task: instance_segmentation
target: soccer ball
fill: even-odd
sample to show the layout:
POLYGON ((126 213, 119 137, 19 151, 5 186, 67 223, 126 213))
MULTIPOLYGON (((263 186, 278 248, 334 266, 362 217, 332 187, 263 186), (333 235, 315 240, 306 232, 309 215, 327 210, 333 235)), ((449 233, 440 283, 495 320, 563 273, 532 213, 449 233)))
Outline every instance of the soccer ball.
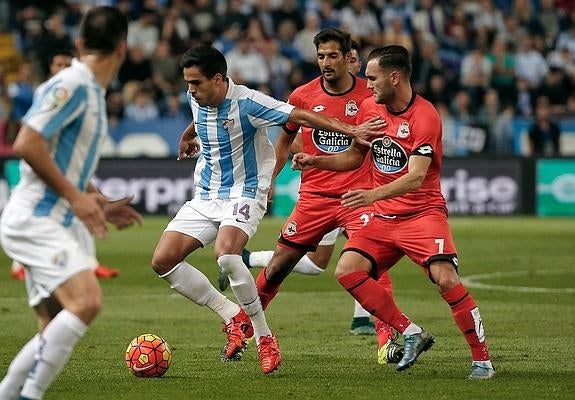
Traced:
POLYGON ((127 368, 131 370, 136 377, 159 377, 165 374, 171 364, 172 358, 172 352, 167 342, 161 337, 157 335, 147 333, 138 336, 133 339, 128 346, 125 355, 125 361, 127 368))

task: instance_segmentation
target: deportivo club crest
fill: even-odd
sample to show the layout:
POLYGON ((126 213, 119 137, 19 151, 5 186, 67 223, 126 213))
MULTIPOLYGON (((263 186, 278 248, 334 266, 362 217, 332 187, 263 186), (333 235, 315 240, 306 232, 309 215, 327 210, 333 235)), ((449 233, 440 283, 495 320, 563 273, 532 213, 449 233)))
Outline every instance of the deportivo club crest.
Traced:
POLYGON ((351 100, 346 103, 345 115, 348 116, 354 116, 356 115, 358 111, 358 107, 356 102, 353 100, 351 100))
POLYGON ((234 125, 234 120, 232 119, 224 119, 222 123, 222 127, 227 130, 233 127, 234 125))
POLYGON ((396 134, 398 138, 407 138, 410 134, 409 125, 407 121, 403 121, 399 126, 396 134))
POLYGON ((284 231, 284 232, 286 235, 287 236, 292 236, 296 234, 297 232, 297 222, 295 221, 290 221, 288 225, 286 227, 284 231))

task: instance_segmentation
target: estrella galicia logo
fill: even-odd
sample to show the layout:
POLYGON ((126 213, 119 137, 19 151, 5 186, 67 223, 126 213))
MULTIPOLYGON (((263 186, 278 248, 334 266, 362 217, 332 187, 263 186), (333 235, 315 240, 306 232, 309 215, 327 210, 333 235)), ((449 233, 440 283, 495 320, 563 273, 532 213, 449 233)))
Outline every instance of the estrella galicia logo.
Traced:
POLYGON ((375 139, 372 143, 371 149, 374 163, 378 170, 384 173, 395 173, 400 171, 407 166, 408 158, 405 150, 396 142, 388 136, 383 136, 383 137, 375 139))
POLYGON ((350 147, 352 142, 352 138, 343 134, 336 132, 327 132, 322 130, 314 129, 312 133, 312 139, 315 146, 320 150, 326 153, 340 153, 346 151, 350 147))

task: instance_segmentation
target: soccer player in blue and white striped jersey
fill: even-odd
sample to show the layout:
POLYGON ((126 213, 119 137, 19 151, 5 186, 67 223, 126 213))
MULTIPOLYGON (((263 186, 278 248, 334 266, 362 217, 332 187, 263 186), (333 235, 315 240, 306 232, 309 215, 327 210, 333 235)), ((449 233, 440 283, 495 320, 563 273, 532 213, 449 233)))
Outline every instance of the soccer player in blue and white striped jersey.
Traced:
POLYGON ((115 76, 125 56, 126 48, 127 19, 118 9, 111 7, 96 7, 89 10, 83 18, 77 43, 79 58, 74 60, 72 65, 52 78, 37 95, 31 108, 23 119, 23 124, 14 143, 14 151, 21 159, 21 178, 3 211, 0 223, 0 239, 6 254, 26 266, 26 284, 30 306, 34 307, 38 319, 39 333, 29 340, 12 361, 6 375, 0 384, 0 399, 41 399, 51 383, 66 364, 74 348, 100 310, 102 296, 100 287, 92 269, 93 263, 79 237, 87 230, 101 238, 107 233, 106 219, 121 229, 141 220, 141 216, 129 206, 129 198, 112 205, 88 183, 99 159, 99 149, 107 130, 104 95, 106 88, 115 76))
POLYGON ((337 131, 362 140, 379 131, 384 125, 384 121, 374 120, 356 126, 287 104, 244 86, 235 84, 227 75, 227 64, 223 55, 212 46, 198 46, 187 51, 182 58, 183 77, 188 84, 188 97, 194 119, 183 133, 179 144, 179 160, 199 154, 195 172, 195 194, 193 199, 185 204, 166 228, 155 250, 152 262, 153 269, 180 294, 200 305, 205 305, 223 318, 227 341, 221 355, 223 361, 240 359, 250 337, 255 336, 262 372, 267 374, 276 370, 282 360, 277 340, 268 327, 252 275, 242 261, 241 252, 255 232, 265 213, 275 159, 273 147, 266 133, 266 128, 275 125, 283 125, 289 121, 329 131, 337 131), (214 253, 220 269, 228 274, 232 291, 238 300, 239 306, 222 295, 199 270, 187 263, 185 259, 190 253, 215 241, 214 253))

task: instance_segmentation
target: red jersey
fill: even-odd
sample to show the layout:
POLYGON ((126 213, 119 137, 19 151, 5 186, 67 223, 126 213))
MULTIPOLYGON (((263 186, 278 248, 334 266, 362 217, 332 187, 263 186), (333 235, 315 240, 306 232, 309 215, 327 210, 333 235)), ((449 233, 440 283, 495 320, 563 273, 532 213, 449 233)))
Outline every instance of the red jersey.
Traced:
MULTIPOLYGON (((373 96, 367 88, 365 79, 354 77, 353 86, 349 91, 341 94, 332 94, 326 91, 323 84, 323 79, 319 77, 295 89, 290 96, 288 102, 297 107, 320 113, 354 125, 359 106, 365 99, 373 96)), ((317 193, 332 196, 339 196, 351 189, 368 188, 372 187, 370 174, 368 156, 365 163, 358 169, 350 171, 329 171, 316 168, 302 172, 301 179, 300 193, 306 192, 317 193)), ((331 132, 301 126, 303 152, 313 155, 329 155, 344 152, 351 146, 352 138, 341 133, 331 132)), ((295 134, 301 127, 289 121, 284 128, 289 133, 295 134)))
POLYGON ((392 112, 384 105, 376 104, 374 98, 370 97, 362 103, 356 120, 359 124, 377 115, 387 122, 383 136, 379 137, 372 141, 371 152, 372 170, 372 176, 374 187, 382 186, 395 180, 404 175, 408 172, 408 160, 411 155, 426 156, 432 158, 427 174, 420 188, 397 197, 378 201, 374 204, 377 212, 386 215, 403 215, 417 213, 430 208, 441 208, 447 211, 445 200, 442 195, 440 187, 440 174, 442 155, 442 125, 439 115, 433 105, 419 95, 415 95, 406 109, 396 114, 392 112))

